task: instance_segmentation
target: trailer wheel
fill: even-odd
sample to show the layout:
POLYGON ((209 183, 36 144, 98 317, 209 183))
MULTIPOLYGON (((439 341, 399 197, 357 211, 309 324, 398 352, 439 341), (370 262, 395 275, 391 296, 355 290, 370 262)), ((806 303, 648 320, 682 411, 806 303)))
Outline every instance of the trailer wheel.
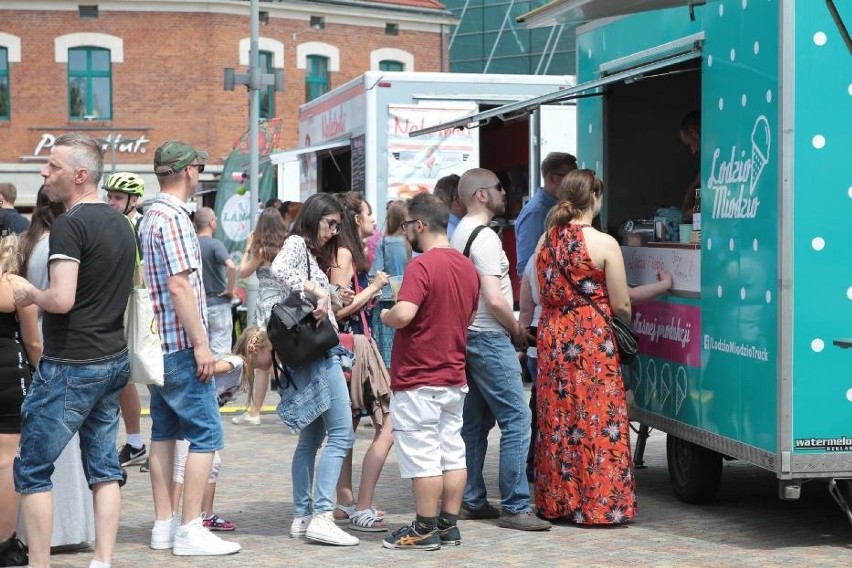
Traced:
POLYGON ((667 451, 667 459, 670 482, 677 498, 687 503, 706 503, 712 501, 719 488, 722 469, 722 454, 668 434, 666 447, 667 451))

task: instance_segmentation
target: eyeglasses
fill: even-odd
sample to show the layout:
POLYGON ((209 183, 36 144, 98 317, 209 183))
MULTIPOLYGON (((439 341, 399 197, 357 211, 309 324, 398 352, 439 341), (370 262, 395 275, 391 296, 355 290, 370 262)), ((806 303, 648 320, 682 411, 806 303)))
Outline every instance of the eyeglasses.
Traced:
POLYGON ((485 190, 496 189, 498 192, 503 191, 503 187, 501 182, 498 181, 497 183, 491 186, 477 188, 477 190, 485 190))
POLYGON ((403 231, 405 231, 414 224, 418 222, 418 221, 424 224, 424 225, 428 225, 421 219, 412 219, 414 220, 409 220, 402 222, 400 226, 403 231))
POLYGON ((339 233, 340 228, 340 223, 334 219, 329 219, 324 217, 320 219, 325 223, 331 233, 335 234, 339 233))
POLYGON ((197 168, 199 174, 204 172, 205 168, 205 164, 190 164, 186 167, 193 167, 197 168))

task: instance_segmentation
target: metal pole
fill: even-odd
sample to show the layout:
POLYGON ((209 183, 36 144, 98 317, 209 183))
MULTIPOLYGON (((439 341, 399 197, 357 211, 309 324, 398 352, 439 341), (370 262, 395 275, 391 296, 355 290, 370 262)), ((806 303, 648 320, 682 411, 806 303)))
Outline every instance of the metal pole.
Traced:
MULTIPOLYGON (((258 0, 251 0, 250 9, 250 43, 248 91, 250 102, 249 125, 249 147, 250 161, 248 174, 249 178, 249 188, 250 226, 253 231, 257 223, 259 189, 258 185, 259 159, 258 137, 259 133, 258 123, 259 117, 259 99, 261 83, 261 71, 259 67, 259 49, 258 45, 259 29, 259 11, 258 0)), ((247 321, 249 325, 256 323, 254 318, 258 289, 258 282, 256 277, 253 273, 247 281, 247 321)))

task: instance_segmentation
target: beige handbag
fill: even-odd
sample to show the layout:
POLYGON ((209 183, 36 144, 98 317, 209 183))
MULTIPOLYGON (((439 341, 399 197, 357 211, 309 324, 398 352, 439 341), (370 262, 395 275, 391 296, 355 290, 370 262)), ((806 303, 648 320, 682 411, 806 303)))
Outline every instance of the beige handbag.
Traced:
POLYGON ((125 314, 125 336, 127 341, 130 366, 130 382, 141 384, 151 384, 163 387, 164 381, 164 366, 162 349, 152 303, 142 272, 140 255, 137 248, 133 285, 125 314))

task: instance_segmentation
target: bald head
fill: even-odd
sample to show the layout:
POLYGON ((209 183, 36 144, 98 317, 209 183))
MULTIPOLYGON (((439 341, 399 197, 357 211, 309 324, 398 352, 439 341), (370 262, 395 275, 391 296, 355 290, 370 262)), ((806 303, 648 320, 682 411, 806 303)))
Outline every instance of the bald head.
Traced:
POLYGON ((469 209, 478 202, 476 194, 478 189, 492 187, 499 183, 499 180, 495 174, 489 170, 482 168, 477 168, 466 171, 459 180, 458 192, 461 200, 469 209))
POLYGON ((200 207, 195 213, 193 218, 196 229, 199 232, 206 230, 212 229, 212 225, 215 219, 215 213, 210 207, 200 207))

